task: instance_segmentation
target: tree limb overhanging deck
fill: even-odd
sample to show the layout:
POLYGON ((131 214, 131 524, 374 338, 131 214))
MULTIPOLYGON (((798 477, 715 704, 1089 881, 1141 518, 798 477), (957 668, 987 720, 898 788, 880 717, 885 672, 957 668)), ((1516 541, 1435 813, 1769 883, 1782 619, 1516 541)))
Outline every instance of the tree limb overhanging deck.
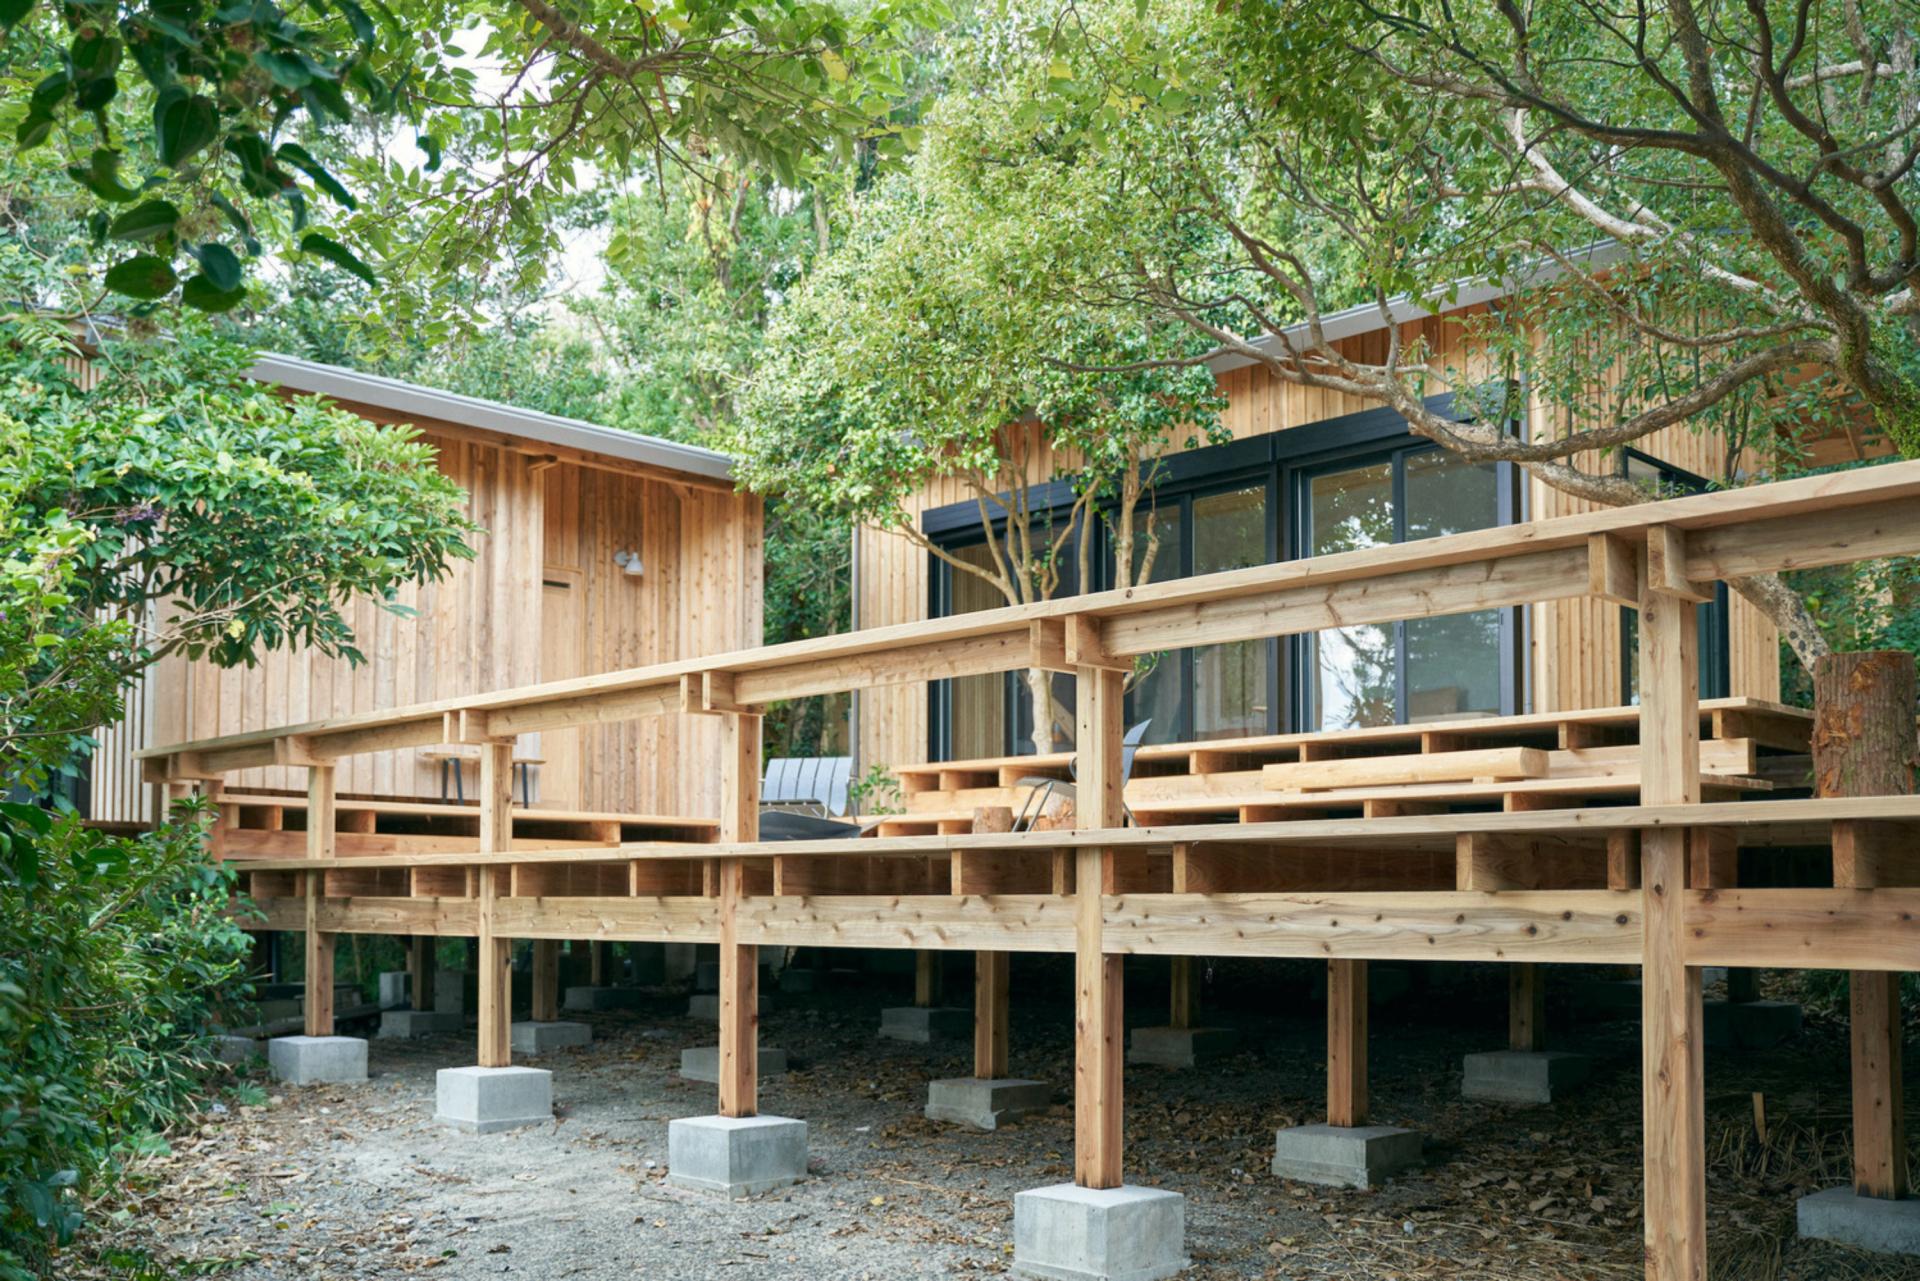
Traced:
MULTIPOLYGON (((678 662, 143 752, 152 780, 176 786, 267 763, 310 767, 310 816, 332 806, 332 761, 355 753, 447 742, 483 744, 479 836, 474 852, 341 856, 330 822, 309 823, 306 858, 248 862, 269 928, 306 930, 311 964, 325 964, 337 932, 478 935, 483 946, 481 1064, 505 1063, 505 939, 656 939, 721 943, 721 1111, 740 1117, 754 1112, 755 945, 812 945, 1075 953, 1078 982, 1076 1181, 1094 1188, 1119 1180, 1118 957, 1129 954, 1321 957, 1343 967, 1369 958, 1634 963, 1643 965, 1648 1275, 1665 1279, 1705 1275, 1700 966, 1715 965, 1920 970, 1920 859, 1892 858, 1869 888, 1739 888, 1727 872, 1740 845, 1860 845, 1911 850, 1920 844, 1920 801, 1910 797, 1706 802, 1707 789, 1765 794, 1766 780, 1713 771, 1748 759, 1770 732, 1752 708, 1700 704, 1693 597, 1712 579, 1920 552, 1920 462, 1909 462, 678 662), (1265 791, 1272 742, 1189 745, 1190 792, 1208 802, 1206 776, 1238 765, 1221 823, 1163 823, 1193 797, 1161 798, 1151 827, 1120 827, 1118 662, 1168 649, 1587 596, 1640 608, 1642 707, 1609 715, 1638 727, 1629 767, 1606 755, 1566 759, 1612 779, 1555 791, 1553 752, 1605 751, 1584 730, 1550 749, 1494 761, 1510 813, 1410 813, 1461 794, 1346 791, 1362 818, 1249 819, 1330 805, 1325 792, 1265 791), (790 845, 757 842, 757 709, 773 700, 1033 667, 1074 672, 1081 691, 1079 830, 1003 834, 933 834, 790 845), (514 734, 681 711, 722 718, 727 801, 716 844, 630 843, 591 851, 514 842, 504 786, 514 734), (1554 809, 1527 791, 1639 801, 1554 809)), ((1473 728, 1420 726, 1378 731, 1376 738, 1450 732, 1471 740, 1473 728)), ((1325 786, 1330 773, 1273 776, 1325 786)), ((1475 778, 1410 786, 1472 789, 1475 778)))

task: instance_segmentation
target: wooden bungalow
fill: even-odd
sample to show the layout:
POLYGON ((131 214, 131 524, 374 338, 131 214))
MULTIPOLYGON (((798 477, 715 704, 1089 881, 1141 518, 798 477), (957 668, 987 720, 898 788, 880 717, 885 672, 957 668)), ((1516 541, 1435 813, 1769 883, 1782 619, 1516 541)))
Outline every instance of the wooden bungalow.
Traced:
MULTIPOLYGON (((357 667, 299 651, 270 653, 257 667, 227 670, 182 659, 160 663, 131 697, 127 719, 104 734, 91 777, 90 816, 100 822, 146 823, 157 800, 132 758, 141 747, 375 711, 761 644, 762 503, 735 490, 728 458, 708 450, 286 356, 268 355, 253 368, 254 376, 293 395, 321 395, 375 422, 413 424, 437 448, 439 467, 469 493, 468 513, 481 527, 474 560, 457 562, 443 581, 402 593, 405 615, 361 599, 350 617, 367 662, 357 667)), ((719 783, 711 772, 673 769, 674 758, 717 749, 708 718, 660 717, 525 735, 516 747, 515 799, 536 809, 668 815, 713 815, 719 807, 719 783)), ((474 793, 477 766, 454 749, 431 746, 376 752, 341 763, 339 794, 368 801, 406 801, 474 793)), ((270 765, 233 774, 228 791, 305 794, 304 770, 270 765)))

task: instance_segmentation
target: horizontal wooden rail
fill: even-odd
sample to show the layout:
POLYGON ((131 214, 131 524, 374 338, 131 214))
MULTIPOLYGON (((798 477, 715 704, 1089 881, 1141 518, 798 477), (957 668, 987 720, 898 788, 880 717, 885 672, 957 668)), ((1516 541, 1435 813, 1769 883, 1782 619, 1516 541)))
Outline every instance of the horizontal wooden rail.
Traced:
POLYGON ((1661 572, 1683 585, 1730 576, 1919 552, 1920 460, 1823 476, 1662 501, 1304 560, 1295 560, 1034 604, 862 631, 145 750, 155 782, 210 777, 254 766, 316 764, 370 751, 507 738, 521 733, 687 710, 715 709, 715 690, 727 692, 726 708, 751 708, 782 699, 1038 666, 1060 668, 1088 654, 1068 648, 1068 637, 1098 637, 1100 661, 1115 662, 1164 649, 1594 595, 1625 599, 1638 590, 1636 549, 1657 529, 1661 572))
POLYGON ((703 860, 719 857, 919 857, 960 852, 1036 852, 1087 847, 1167 851, 1178 845, 1228 844, 1376 849, 1450 849, 1458 835, 1509 835, 1542 838, 1604 837, 1608 831, 1732 827, 1770 845, 1826 844, 1829 824, 1849 820, 1920 822, 1920 795, 1581 808, 1562 810, 1272 822, 862 838, 805 842, 635 843, 591 849, 531 847, 487 854, 465 852, 316 859, 248 859, 242 866, 249 871, 296 871, 535 863, 603 864, 639 860, 703 860))

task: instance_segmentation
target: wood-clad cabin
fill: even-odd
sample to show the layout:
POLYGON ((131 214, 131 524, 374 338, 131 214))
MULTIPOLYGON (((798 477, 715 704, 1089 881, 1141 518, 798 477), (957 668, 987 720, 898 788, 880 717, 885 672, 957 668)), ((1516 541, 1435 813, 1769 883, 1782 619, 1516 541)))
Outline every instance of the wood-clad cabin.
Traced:
MULTIPOLYGON (((1161 545, 1151 577, 1160 579, 1568 514, 1587 506, 1536 481, 1514 465, 1468 465, 1408 431, 1404 418, 1367 401, 1286 383, 1242 356, 1214 359, 1232 442, 1168 454, 1156 492, 1161 545)), ((1169 654, 1128 693, 1127 723, 1151 719, 1146 742, 1179 742, 1527 712, 1558 712, 1635 702, 1631 612, 1593 598, 1383 627, 1372 626, 1169 654)), ((1031 751, 1031 701, 1019 677, 984 676, 860 694, 855 735, 861 768, 999 756, 1031 751)), ((855 626, 876 627, 1003 605, 993 587, 943 562, 898 534, 871 527, 855 531, 855 626)), ((1777 629, 1723 586, 1702 617, 1702 696, 1780 697, 1777 629)), ((1605 462, 1582 456, 1583 467, 1614 466, 1680 494, 1726 473, 1723 441, 1682 427, 1668 429, 1605 462)), ((1492 286, 1462 291, 1454 310, 1436 316, 1406 302, 1394 312, 1404 349, 1423 339, 1435 371, 1477 368, 1462 319, 1501 300, 1492 286)), ((988 562, 975 495, 956 479, 934 483, 911 498, 907 516, 948 552, 988 562)), ((1370 306, 1326 318, 1327 333, 1358 360, 1384 360, 1389 336, 1379 310, 1370 306)), ((1030 480, 1066 508, 1072 488, 1055 480, 1073 461, 1055 459, 1037 448, 1030 480)), ((1056 746, 1071 743, 1072 682, 1054 678, 1056 746)), ((1522 430, 1538 435, 1571 429, 1537 396, 1522 430)), ((1097 548, 1095 590, 1112 587, 1111 555, 1097 548)), ((1077 592, 1070 573, 1057 595, 1077 592)))
MULTIPOLYGON (((98 822, 150 821, 154 799, 129 754, 141 747, 235 733, 754 646, 762 642, 762 502, 734 490, 729 459, 716 452, 291 357, 266 356, 251 373, 291 394, 319 394, 375 422, 413 424, 437 448, 439 468, 469 492, 469 516, 482 527, 472 561, 455 561, 444 580, 402 594, 413 616, 398 615, 364 599, 352 605, 351 622, 367 662, 357 667, 300 651, 272 653, 254 668, 223 670, 204 662, 169 660, 156 667, 129 700, 127 720, 105 732, 91 772, 90 816, 98 822)), ((539 762, 529 773, 536 808, 711 816, 719 811, 719 781, 713 771, 680 769, 678 761, 712 758, 719 746, 713 718, 675 715, 530 736, 516 754, 539 762)), ((337 789, 345 797, 439 798, 442 768, 418 750, 353 757, 340 763, 337 789)), ((305 790, 304 770, 271 767, 232 775, 232 788, 305 790)), ((474 769, 467 765, 466 794, 473 795, 474 769)))

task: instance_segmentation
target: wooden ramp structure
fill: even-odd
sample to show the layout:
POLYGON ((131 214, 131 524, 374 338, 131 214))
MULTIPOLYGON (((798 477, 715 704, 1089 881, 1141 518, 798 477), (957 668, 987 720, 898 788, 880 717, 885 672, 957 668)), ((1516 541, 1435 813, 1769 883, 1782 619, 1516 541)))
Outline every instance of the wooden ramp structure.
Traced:
MULTIPOLYGON (((810 946, 1061 953, 1075 957, 1075 1184, 1093 1190, 1122 1185, 1123 957, 1311 957, 1329 965, 1328 1119, 1340 1126, 1365 1122, 1366 963, 1377 960, 1635 964, 1642 968, 1646 1272, 1662 1281, 1706 1276, 1702 967, 1827 967, 1881 975, 1920 967, 1920 796, 1774 797, 1766 757, 1805 749, 1805 719, 1771 706, 1699 702, 1695 605, 1715 579, 1920 552, 1920 462, 1909 462, 659 665, 155 749, 145 754, 151 779, 184 788, 266 764, 306 769, 304 853, 246 863, 268 929, 304 931, 310 973, 328 973, 335 937, 354 932, 475 937, 481 950, 479 1064, 507 1065, 510 939, 714 942, 720 950, 720 1114, 756 1115, 758 947, 810 946), (1148 751, 1122 797, 1122 684, 1136 656, 1165 649, 1582 597, 1629 603, 1639 610, 1640 707, 1505 725, 1426 726, 1189 748, 1175 770, 1148 751), (909 774, 908 796, 934 796, 895 834, 800 844, 758 842, 761 707, 774 700, 1037 666, 1077 678, 1076 826, 1020 833, 959 831, 960 819, 1032 760, 927 767, 909 774), (515 735, 684 711, 719 719, 721 754, 679 768, 718 772, 724 798, 711 839, 638 840, 588 849, 513 833, 511 778, 515 735), (474 848, 454 851, 350 850, 333 821, 336 763, 357 753, 453 743, 480 749, 474 848), (1813 888, 1741 887, 1734 851, 1770 845, 1831 849, 1831 876, 1813 888), (1127 826, 1124 802, 1145 787, 1140 824, 1127 826)), ((1856 1187, 1881 1198, 1908 1192, 1899 1108, 1898 1019, 1855 1017, 1856 1187)), ((1005 965, 979 965, 979 1070, 1005 1069, 1005 965)), ((308 1032, 328 1031, 325 1001, 311 1001, 308 1032)))

